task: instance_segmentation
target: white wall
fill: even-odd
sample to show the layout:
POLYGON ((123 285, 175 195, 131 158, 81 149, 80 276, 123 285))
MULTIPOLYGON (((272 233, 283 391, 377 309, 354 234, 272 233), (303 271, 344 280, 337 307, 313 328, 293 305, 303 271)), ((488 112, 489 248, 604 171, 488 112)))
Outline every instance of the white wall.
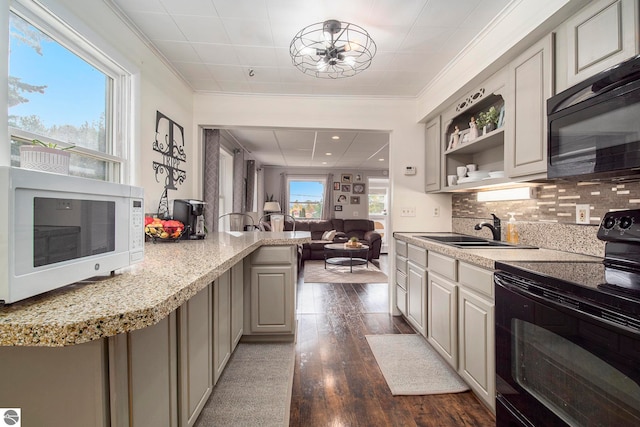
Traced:
MULTIPOLYGON (((193 169, 198 160, 193 132, 193 91, 159 60, 154 54, 123 22, 102 0, 40 0, 43 4, 96 46, 134 75, 134 98, 131 140, 133 146, 130 178, 131 182, 145 188, 145 208, 147 212, 156 210, 160 196, 164 187, 164 176, 160 177, 160 182, 156 182, 152 167, 153 160, 162 161, 160 154, 153 151, 152 146, 155 136, 155 126, 156 110, 160 111, 180 124, 184 126, 187 158, 186 166, 187 180, 175 191, 170 192, 169 198, 188 198, 197 196, 196 190, 199 186, 199 179, 193 169)), ((0 7, 0 68, 7 71, 8 2, 3 1, 0 7)), ((6 115, 0 116, 0 165, 9 165, 9 142, 6 138, 7 133, 6 115)), ((7 73, 0 73, 0 101, 6 105, 7 73)))
POLYGON ((223 126, 333 129, 386 131, 390 133, 390 143, 389 176, 392 189, 390 214, 392 231, 424 231, 451 230, 451 199, 449 195, 428 195, 424 193, 424 126, 415 120, 415 100, 396 100, 367 98, 333 97, 255 96, 208 94, 196 94, 194 104, 194 124, 199 125, 217 127, 223 126), (416 217, 400 217, 400 208, 409 206, 416 208, 416 217), (414 176, 404 176, 404 167, 408 165, 416 166, 419 172, 414 176), (440 216, 435 218, 430 215, 434 207, 440 208, 440 216))

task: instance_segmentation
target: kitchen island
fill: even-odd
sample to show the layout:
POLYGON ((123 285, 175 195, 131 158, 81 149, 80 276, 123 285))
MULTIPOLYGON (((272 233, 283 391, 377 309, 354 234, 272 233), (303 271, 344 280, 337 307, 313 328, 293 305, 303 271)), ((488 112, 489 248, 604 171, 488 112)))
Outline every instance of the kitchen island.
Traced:
POLYGON ((295 334, 294 301, 297 267, 297 245, 311 241, 309 232, 246 232, 242 233, 212 233, 204 240, 145 244, 145 261, 116 272, 115 276, 85 281, 0 308, 0 373, 3 385, 0 389, 0 408, 22 408, 23 425, 106 426, 137 425, 161 426, 193 425, 240 336, 256 336, 263 340, 292 339, 295 334), (252 327, 256 313, 269 320, 274 318, 290 326, 288 330, 277 324, 265 332, 252 327), (275 298, 277 308, 289 311, 274 314, 272 308, 259 307, 262 301, 274 303, 273 292, 281 292, 282 305, 275 298))

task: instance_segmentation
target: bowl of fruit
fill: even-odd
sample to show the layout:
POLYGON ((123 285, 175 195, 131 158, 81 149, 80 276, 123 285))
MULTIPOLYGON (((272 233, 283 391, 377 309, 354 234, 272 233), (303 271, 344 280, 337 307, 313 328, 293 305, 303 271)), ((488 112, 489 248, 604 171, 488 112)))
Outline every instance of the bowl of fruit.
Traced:
POLYGON ((175 220, 162 220, 157 218, 146 216, 145 219, 145 233, 153 242, 160 241, 178 241, 184 232, 184 225, 182 222, 175 220))

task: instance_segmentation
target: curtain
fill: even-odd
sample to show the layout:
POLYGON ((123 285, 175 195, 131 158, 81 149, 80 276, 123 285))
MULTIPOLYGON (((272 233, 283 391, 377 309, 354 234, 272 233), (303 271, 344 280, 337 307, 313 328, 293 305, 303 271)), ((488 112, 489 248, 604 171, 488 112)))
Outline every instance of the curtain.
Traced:
POLYGON ((284 213, 290 214, 289 210, 288 189, 288 174, 284 173, 281 173, 280 188, 280 203, 281 211, 284 213))
POLYGON ((245 208, 242 212, 252 212, 255 210, 253 205, 255 194, 255 177, 256 173, 255 162, 254 160, 246 160, 246 180, 245 203, 245 208))
POLYGON ((219 215, 218 211, 219 197, 219 175, 220 153, 220 131, 216 129, 203 129, 204 143, 204 158, 203 185, 203 199, 207 204, 204 210, 205 226, 208 231, 217 231, 218 227, 218 223, 217 219, 219 215))
POLYGON ((333 186, 333 174, 328 172, 325 186, 323 198, 322 219, 326 220, 332 218, 333 208, 333 190, 332 192, 333 186))
POLYGON ((233 152, 233 204, 232 212, 243 212, 245 211, 243 207, 245 196, 244 191, 245 187, 244 182, 244 150, 235 149, 233 152))

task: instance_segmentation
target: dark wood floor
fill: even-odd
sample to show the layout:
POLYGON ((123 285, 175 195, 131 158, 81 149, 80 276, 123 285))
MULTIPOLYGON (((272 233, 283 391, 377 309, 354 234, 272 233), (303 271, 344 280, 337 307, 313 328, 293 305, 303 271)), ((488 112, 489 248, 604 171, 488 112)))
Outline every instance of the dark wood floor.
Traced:
MULTIPOLYGON (((302 274, 298 283, 298 331, 295 369, 290 417, 290 426, 480 426, 495 426, 495 418, 477 399, 471 392, 445 395, 419 396, 392 396, 365 339, 366 334, 409 334, 414 332, 402 318, 388 315, 388 284, 349 284, 303 283, 302 274)), ((381 269, 386 270, 386 263, 383 258, 381 269)))

